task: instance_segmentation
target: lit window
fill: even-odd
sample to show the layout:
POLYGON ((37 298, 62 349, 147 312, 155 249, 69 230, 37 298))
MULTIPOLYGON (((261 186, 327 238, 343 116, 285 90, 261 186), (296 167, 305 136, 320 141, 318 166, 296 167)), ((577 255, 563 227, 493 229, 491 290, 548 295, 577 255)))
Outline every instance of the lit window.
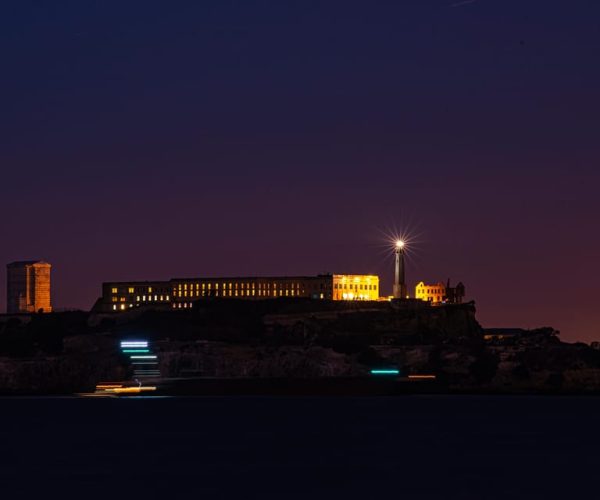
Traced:
POLYGON ((118 301, 118 297, 112 297, 112 302, 116 302, 118 301))
POLYGON ((166 301, 169 301, 170 299, 169 295, 166 296, 166 301))
POLYGON ((133 294, 135 291, 133 287, 131 287, 128 289, 128 293, 130 294, 133 294))
POLYGON ((152 293, 152 287, 148 287, 148 293, 152 293))
POLYGON ((111 292, 114 294, 118 293, 118 289, 117 288, 113 288, 112 287, 111 292))
POLYGON ((117 305, 113 305, 113 310, 117 311, 115 310, 117 310, 117 305))

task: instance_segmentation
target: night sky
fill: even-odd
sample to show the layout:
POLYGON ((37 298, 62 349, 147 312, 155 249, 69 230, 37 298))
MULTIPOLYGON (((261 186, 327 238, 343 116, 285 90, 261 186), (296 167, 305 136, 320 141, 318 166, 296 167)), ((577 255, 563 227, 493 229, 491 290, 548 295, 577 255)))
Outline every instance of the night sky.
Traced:
MULTIPOLYGON (((418 281, 463 280, 478 309, 478 319, 486 326, 555 326, 567 341, 600 339, 599 275, 600 155, 600 2, 590 1, 477 0, 473 1, 252 1, 136 2, 116 1, 3 2, 0 8, 1 102, 0 281, 5 282, 5 262, 39 257, 53 263, 53 301, 56 308, 89 308, 99 295, 102 281, 231 275, 311 275, 323 272, 376 273, 382 277, 382 292, 391 293, 393 260, 385 241, 397 228, 410 234, 409 289, 418 281)), ((5 286, 1 286, 0 302, 5 309, 5 286)))

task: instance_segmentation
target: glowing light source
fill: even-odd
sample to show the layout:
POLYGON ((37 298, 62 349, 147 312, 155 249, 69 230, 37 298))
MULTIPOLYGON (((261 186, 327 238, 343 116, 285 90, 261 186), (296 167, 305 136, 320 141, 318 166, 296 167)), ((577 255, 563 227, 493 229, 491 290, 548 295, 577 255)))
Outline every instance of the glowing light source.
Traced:
POLYGON ((148 342, 146 341, 121 341, 120 343, 122 347, 148 347, 148 342))
POLYGON ((155 355, 133 355, 129 357, 132 359, 157 359, 157 356, 155 355))
POLYGON ((150 352, 149 349, 123 349, 122 353, 148 353, 150 352))
POLYGON ((373 375, 399 375, 399 372, 400 373, 398 369, 373 369, 369 372, 373 375))
POLYGON ((395 244, 396 248, 401 249, 403 249, 405 245, 405 242, 403 240, 399 239, 395 241, 395 244))
POLYGON ((153 391, 157 390, 155 386, 147 386, 143 387, 127 387, 111 389, 107 389, 106 392, 109 392, 119 394, 132 394, 130 393, 137 394, 142 392, 153 391))

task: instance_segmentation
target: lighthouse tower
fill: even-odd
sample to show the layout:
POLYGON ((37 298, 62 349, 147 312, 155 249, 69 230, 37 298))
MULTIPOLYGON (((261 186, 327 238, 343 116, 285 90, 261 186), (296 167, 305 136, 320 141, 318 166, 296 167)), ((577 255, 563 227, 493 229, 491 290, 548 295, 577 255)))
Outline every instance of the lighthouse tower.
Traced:
POLYGON ((400 298, 408 298, 405 277, 405 265, 404 254, 405 242, 402 240, 397 240, 395 244, 395 278, 393 288, 393 297, 397 299, 400 298))

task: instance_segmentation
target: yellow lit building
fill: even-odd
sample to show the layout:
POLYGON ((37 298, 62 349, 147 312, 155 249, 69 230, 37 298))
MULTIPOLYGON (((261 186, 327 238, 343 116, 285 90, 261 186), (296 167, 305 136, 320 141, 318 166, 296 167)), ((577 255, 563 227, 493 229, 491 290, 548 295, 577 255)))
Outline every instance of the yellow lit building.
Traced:
POLYGON ((286 277, 184 278, 161 282, 111 282, 102 284, 103 293, 94 310, 120 312, 143 306, 156 308, 181 309, 191 308, 197 300, 213 298, 237 299, 309 298, 323 300, 379 300, 379 278, 375 275, 324 274, 316 276, 286 277))
POLYGON ((333 300, 378 300, 379 296, 379 277, 375 275, 346 275, 336 274, 332 276, 333 278, 333 300))
POLYGON ((423 282, 419 282, 415 288, 415 298, 420 300, 427 301, 434 303, 438 303, 443 302, 446 298, 446 287, 443 283, 439 282, 435 284, 426 284, 423 282))

